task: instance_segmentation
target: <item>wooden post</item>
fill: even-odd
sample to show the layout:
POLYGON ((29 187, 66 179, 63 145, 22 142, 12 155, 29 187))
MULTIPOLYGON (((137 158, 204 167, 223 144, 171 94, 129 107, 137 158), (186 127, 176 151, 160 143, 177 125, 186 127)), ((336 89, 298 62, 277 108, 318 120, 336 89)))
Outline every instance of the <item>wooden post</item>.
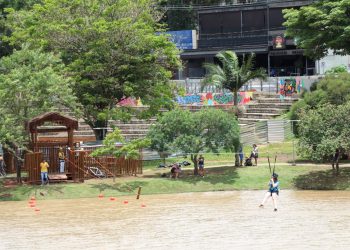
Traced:
POLYGON ((73 148, 73 130, 72 128, 68 128, 68 145, 72 150, 73 148))
POLYGON ((85 159, 86 151, 79 151, 78 162, 77 177, 77 181, 80 182, 84 182, 84 166, 85 168, 84 163, 85 159))
POLYGON ((142 189, 141 185, 138 189, 137 198, 135 199, 139 199, 139 198, 141 194, 141 187, 142 189))

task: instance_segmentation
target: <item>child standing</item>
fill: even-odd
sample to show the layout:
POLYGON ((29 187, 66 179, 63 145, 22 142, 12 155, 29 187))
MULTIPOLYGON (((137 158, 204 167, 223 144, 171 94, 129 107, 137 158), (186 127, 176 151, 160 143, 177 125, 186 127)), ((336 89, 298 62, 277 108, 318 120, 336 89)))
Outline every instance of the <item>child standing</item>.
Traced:
POLYGON ((199 158, 198 158, 199 174, 202 178, 204 175, 204 158, 201 154, 199 158))
POLYGON ((48 171, 49 165, 45 159, 44 158, 40 164, 41 176, 41 185, 43 185, 47 183, 48 183, 48 171))

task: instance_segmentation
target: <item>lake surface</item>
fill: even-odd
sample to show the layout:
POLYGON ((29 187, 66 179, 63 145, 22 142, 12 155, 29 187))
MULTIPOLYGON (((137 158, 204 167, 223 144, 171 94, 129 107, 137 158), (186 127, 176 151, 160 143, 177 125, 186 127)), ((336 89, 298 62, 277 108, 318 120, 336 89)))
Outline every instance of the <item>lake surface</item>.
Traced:
POLYGON ((108 197, 72 200, 38 200, 35 205, 41 212, 35 212, 34 208, 29 207, 28 201, 18 202, 0 202, 1 213, 0 226, 0 249, 146 249, 290 249, 350 249, 350 191, 281 191, 278 212, 273 212, 272 200, 266 203, 264 208, 258 208, 265 191, 235 191, 233 192, 220 192, 141 196, 140 201, 133 197, 119 197, 113 202, 108 197), (126 199, 129 204, 123 204, 126 199))

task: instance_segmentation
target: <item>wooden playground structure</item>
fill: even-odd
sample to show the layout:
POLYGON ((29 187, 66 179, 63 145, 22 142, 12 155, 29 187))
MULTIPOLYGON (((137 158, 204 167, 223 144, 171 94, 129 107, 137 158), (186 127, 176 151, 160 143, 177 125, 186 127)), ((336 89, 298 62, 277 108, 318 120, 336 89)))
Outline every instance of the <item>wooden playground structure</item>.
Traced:
POLYGON ((91 149, 87 150, 77 147, 77 142, 75 142, 73 134, 74 130, 78 129, 78 121, 68 116, 55 112, 50 112, 34 118, 27 123, 27 128, 31 136, 30 147, 31 152, 25 154, 24 168, 28 173, 28 182, 34 184, 40 183, 40 162, 44 159, 48 162, 49 166, 48 175, 50 182, 63 182, 61 181, 82 182, 88 178, 103 178, 120 176, 121 175, 131 175, 142 174, 142 160, 138 159, 125 159, 124 157, 118 158, 110 156, 93 157, 89 154, 93 151, 91 149), (57 133, 67 133, 67 140, 58 140, 53 136, 47 139, 48 135, 57 133), (60 172, 59 163, 60 165, 59 150, 64 151, 64 172, 60 172), (39 133, 45 133, 45 140, 40 140, 39 133))

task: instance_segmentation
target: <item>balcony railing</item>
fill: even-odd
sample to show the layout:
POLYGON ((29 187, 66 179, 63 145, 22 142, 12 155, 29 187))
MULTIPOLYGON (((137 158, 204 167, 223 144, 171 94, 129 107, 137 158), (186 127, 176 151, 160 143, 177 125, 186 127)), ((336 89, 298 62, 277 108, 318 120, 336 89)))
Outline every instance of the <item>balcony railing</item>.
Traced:
POLYGON ((222 3, 215 5, 203 5, 201 0, 193 1, 191 5, 187 5, 185 4, 180 0, 178 1, 180 2, 170 5, 163 6, 168 10, 173 10, 186 9, 191 8, 195 10, 202 10, 216 8, 220 7, 224 7, 224 8, 232 6, 232 7, 236 6, 247 5, 261 4, 276 3, 282 3, 291 2, 289 3, 296 2, 313 2, 317 0, 234 0, 230 3, 226 3, 223 1, 222 3))
POLYGON ((256 36, 248 37, 232 37, 224 38, 220 37, 211 39, 199 39, 198 42, 198 46, 199 48, 218 47, 229 47, 227 46, 233 47, 248 46, 252 46, 263 45, 268 46, 268 36, 267 34, 265 35, 256 36))

